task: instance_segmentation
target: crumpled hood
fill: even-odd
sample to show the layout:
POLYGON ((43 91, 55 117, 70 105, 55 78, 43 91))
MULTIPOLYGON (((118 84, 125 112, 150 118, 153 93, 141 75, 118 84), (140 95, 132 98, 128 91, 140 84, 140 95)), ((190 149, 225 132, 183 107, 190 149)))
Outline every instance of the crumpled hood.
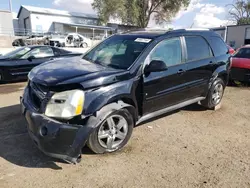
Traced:
POLYGON ((48 62, 40 65, 32 69, 30 73, 29 74, 29 79, 32 81, 39 83, 43 85, 51 86, 60 84, 69 83, 69 80, 75 80, 75 82, 84 81, 91 79, 93 79, 93 77, 103 77, 101 76, 106 75, 113 74, 119 72, 118 70, 92 63, 85 60, 80 57, 76 57, 72 58, 64 58, 48 62), (75 78, 78 78, 79 76, 80 80, 75 78))

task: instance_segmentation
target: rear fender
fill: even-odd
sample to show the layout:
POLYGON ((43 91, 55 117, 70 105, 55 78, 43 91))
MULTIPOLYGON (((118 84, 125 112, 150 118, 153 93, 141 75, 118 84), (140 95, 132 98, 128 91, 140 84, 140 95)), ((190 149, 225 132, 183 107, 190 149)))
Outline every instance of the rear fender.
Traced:
POLYGON ((219 77, 223 79, 225 83, 225 85, 227 85, 229 77, 229 72, 228 65, 225 65, 218 67, 214 72, 210 80, 209 85, 209 89, 212 85, 212 84, 214 81, 215 80, 219 77))

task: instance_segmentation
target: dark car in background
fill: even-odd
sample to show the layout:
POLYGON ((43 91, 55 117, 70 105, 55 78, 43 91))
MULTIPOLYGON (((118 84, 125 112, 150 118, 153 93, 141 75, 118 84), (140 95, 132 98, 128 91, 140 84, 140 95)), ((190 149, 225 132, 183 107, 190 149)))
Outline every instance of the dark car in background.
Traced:
POLYGON ((21 98, 22 112, 28 123, 29 134, 34 142, 45 154, 74 163, 79 162, 81 155, 81 150, 86 143, 95 153, 115 152, 125 146, 131 136, 134 126, 149 119, 194 103, 200 103, 208 109, 212 109, 220 104, 228 81, 230 66, 230 55, 227 47, 219 35, 211 31, 176 30, 167 32, 161 31, 140 31, 114 35, 100 43, 81 58, 76 58, 56 60, 46 63, 34 68, 29 75, 29 82, 21 98))
POLYGON ((43 63, 54 59, 61 58, 79 56, 83 54, 79 53, 73 53, 69 51, 62 49, 54 47, 46 46, 27 46, 25 47, 21 47, 15 50, 4 55, 0 56, 0 81, 9 81, 27 78, 27 75, 32 68, 43 63))
POLYGON ((249 83, 250 81, 250 46, 248 45, 246 46, 244 46, 239 49, 238 50, 232 58, 232 65, 230 75, 231 82, 232 81, 236 83, 238 82, 249 83))

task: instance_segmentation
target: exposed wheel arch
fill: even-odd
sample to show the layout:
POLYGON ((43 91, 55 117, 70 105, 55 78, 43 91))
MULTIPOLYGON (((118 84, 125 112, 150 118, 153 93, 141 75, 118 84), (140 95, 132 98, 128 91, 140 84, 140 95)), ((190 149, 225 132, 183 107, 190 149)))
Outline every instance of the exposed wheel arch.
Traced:
POLYGON ((0 69, 0 82, 4 81, 3 71, 0 69))

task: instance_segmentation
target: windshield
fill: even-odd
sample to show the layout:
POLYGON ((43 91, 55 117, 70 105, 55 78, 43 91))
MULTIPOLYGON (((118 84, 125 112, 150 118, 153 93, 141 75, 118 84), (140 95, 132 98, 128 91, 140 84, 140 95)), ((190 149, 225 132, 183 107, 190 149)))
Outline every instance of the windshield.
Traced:
POLYGON ((129 68, 145 48, 150 42, 152 40, 148 38, 140 38, 135 36, 127 35, 114 35, 106 40, 86 54, 83 58, 91 62, 119 69, 125 69, 129 68))
POLYGON ((21 57, 31 50, 30 48, 26 47, 24 48, 20 48, 15 50, 8 53, 3 56, 4 58, 17 59, 21 58, 21 57))
POLYGON ((239 49, 239 50, 234 56, 234 57, 243 58, 249 58, 250 60, 250 48, 243 48, 239 49))

